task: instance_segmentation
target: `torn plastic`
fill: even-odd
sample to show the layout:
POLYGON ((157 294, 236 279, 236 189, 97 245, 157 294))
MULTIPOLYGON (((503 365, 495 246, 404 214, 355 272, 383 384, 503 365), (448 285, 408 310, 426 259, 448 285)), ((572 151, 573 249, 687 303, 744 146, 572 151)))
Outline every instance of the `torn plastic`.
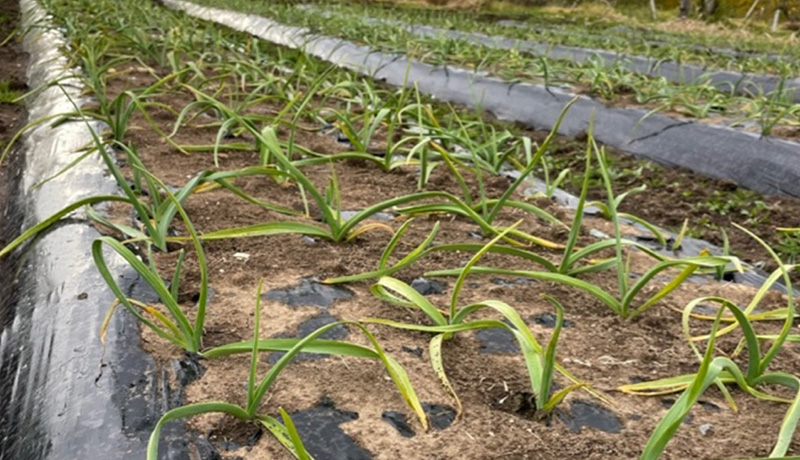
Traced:
MULTIPOLYGON (((595 118, 594 135, 597 140, 616 149, 669 166, 683 167, 712 178, 729 180, 741 186, 768 194, 784 194, 800 198, 800 144, 773 138, 761 138, 757 135, 725 127, 680 120, 659 114, 646 116, 646 110, 608 107, 590 97, 580 96, 559 127, 559 135, 574 137, 588 130, 590 120, 595 118)), ((180 0, 164 0, 165 5, 201 19, 218 23, 280 45, 303 50, 309 54, 393 85, 417 85, 421 91, 441 100, 472 106, 478 105, 502 119, 520 122, 537 129, 551 130, 563 108, 575 95, 561 89, 525 83, 512 83, 480 73, 457 68, 427 65, 401 55, 376 52, 368 47, 329 37, 311 35, 307 29, 284 25, 260 16, 201 6, 180 0)))
MULTIPOLYGON (((151 357, 140 349, 138 327, 131 315, 116 314, 110 325, 105 346, 99 341, 100 326, 114 298, 92 262, 91 244, 100 234, 86 221, 85 212, 79 210, 3 260, 0 295, 0 458, 21 460, 98 458, 123 460, 144 458, 149 433, 162 412, 180 399, 180 393, 170 389, 151 357)), ((85 122, 71 121, 53 127, 47 122, 28 132, 20 149, 15 152, 21 173, 13 178, 15 190, 7 219, 15 224, 14 232, 27 228, 83 197, 117 193, 117 186, 105 169, 98 155, 90 155, 65 173, 38 187, 44 179, 49 179, 82 154, 81 150, 93 141, 85 122)), ((41 90, 28 103, 30 121, 74 110, 70 98, 80 104, 81 83, 66 66, 67 60, 59 51, 67 45, 62 35, 47 24, 46 13, 35 0, 20 0, 24 26, 34 25, 24 39, 24 48, 29 54, 28 83, 33 88, 57 80, 61 84, 41 90)), ((187 459, 182 425, 168 426, 162 458, 187 459)), ((137 277, 116 254, 108 254, 109 267, 123 289, 136 290, 137 277)))

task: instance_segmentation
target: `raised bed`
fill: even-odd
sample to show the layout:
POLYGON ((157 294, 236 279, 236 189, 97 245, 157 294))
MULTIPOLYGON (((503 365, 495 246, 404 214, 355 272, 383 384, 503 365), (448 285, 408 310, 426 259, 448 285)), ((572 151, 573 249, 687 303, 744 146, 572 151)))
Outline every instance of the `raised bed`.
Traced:
MULTIPOLYGON (((746 95, 770 94, 779 89, 786 91, 795 102, 800 102, 800 77, 795 78, 721 70, 710 67, 678 62, 650 56, 635 55, 600 49, 594 49, 537 42, 529 40, 442 28, 420 24, 409 24, 399 20, 366 18, 367 23, 380 24, 404 28, 415 35, 423 37, 448 37, 493 48, 509 50, 516 50, 547 58, 571 61, 579 64, 592 61, 598 62, 609 68, 620 66, 635 73, 656 77, 661 77, 671 82, 681 84, 699 84, 707 82, 722 91, 746 95)), ((316 14, 336 14, 324 11, 316 14)))

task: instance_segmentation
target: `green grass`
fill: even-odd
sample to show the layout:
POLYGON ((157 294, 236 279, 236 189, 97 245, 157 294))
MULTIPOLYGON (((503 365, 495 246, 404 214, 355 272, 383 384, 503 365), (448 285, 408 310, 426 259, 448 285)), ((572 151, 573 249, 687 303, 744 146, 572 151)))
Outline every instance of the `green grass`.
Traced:
POLYGON ((20 99, 24 94, 20 91, 12 89, 13 82, 8 79, 2 79, 0 82, 0 103, 5 104, 19 104, 22 102, 20 99))

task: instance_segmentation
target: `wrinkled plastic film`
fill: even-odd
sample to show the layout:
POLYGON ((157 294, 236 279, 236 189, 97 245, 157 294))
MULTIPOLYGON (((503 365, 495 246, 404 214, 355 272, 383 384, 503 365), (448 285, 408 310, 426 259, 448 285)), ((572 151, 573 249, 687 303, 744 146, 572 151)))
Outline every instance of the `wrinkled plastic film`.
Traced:
MULTIPOLYGON (((60 460, 86 458, 143 459, 148 434, 163 409, 157 398, 158 379, 153 360, 139 348, 138 326, 130 315, 118 314, 111 323, 105 348, 98 338, 102 321, 114 298, 94 266, 91 253, 92 242, 101 235, 86 221, 84 211, 78 211, 18 250, 3 269, 4 288, 14 295, 0 295, 0 412, 0 458, 31 460, 46 459, 60 460)), ((117 194, 117 188, 97 153, 91 154, 60 176, 54 177, 92 146, 91 129, 100 129, 98 122, 69 121, 54 127, 52 119, 27 132, 21 145, 25 158, 17 186, 12 219, 26 229, 77 200, 91 196, 117 194)), ((52 27, 45 12, 35 0, 22 0, 23 26, 35 25, 26 36, 23 45, 29 56, 28 85, 35 89, 53 81, 59 83, 39 91, 29 103, 29 122, 75 111, 73 103, 80 105, 82 85, 60 51, 66 44, 62 35, 52 27)), ((133 290, 138 279, 118 256, 106 255, 112 273, 125 290, 133 290)))

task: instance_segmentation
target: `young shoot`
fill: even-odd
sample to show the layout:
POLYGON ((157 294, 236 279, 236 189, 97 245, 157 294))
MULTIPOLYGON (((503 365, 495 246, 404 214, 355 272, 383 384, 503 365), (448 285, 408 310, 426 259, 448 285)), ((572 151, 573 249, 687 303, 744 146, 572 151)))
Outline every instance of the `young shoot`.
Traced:
POLYGON ((206 413, 224 413, 243 420, 262 424, 284 447, 298 459, 311 459, 303 445, 301 438, 286 412, 279 408, 284 424, 279 423, 274 417, 261 413, 261 407, 270 388, 280 374, 299 352, 311 352, 342 356, 364 357, 380 360, 383 364, 403 397, 417 416, 424 429, 428 428, 426 415, 405 371, 394 359, 385 354, 382 348, 375 338, 363 325, 353 322, 337 322, 323 326, 301 339, 273 339, 262 341, 260 337, 260 328, 262 279, 259 283, 256 301, 253 341, 236 343, 209 350, 204 356, 208 358, 217 358, 236 353, 249 352, 251 356, 247 389, 247 401, 244 407, 224 402, 204 402, 185 405, 166 412, 159 420, 150 437, 147 453, 147 460, 157 460, 160 431, 166 423, 173 420, 190 417, 206 413), (341 325, 353 326, 360 330, 371 343, 372 348, 346 342, 319 340, 318 337, 331 329, 341 325), (259 381, 258 375, 259 355, 260 351, 274 351, 281 350, 286 352, 259 381))
POLYGON ((558 338, 563 324, 563 308, 557 300, 549 296, 544 298, 555 307, 557 314, 556 328, 547 347, 543 348, 534 337, 527 325, 516 310, 505 302, 494 300, 489 300, 458 307, 458 297, 468 274, 481 257, 485 254, 513 228, 513 226, 498 235, 476 254, 461 271, 453 289, 449 310, 443 312, 403 281, 387 276, 382 277, 370 289, 380 299, 399 306, 422 310, 433 325, 423 325, 373 318, 363 321, 391 326, 400 329, 433 333, 429 346, 432 366, 444 387, 454 399, 459 415, 462 410, 461 402, 445 371, 442 355, 443 343, 459 332, 495 328, 505 329, 513 334, 520 346, 528 370, 532 393, 535 397, 536 409, 539 416, 544 416, 551 412, 568 393, 584 385, 556 363, 555 355, 558 338), (574 383, 554 394, 550 392, 554 370, 558 370, 574 383), (503 320, 491 319, 471 319, 470 317, 483 310, 488 310, 500 315, 503 320))
POLYGON ((794 293, 789 272, 796 267, 783 264, 773 250, 766 243, 751 232, 741 227, 736 226, 761 244, 778 264, 778 269, 767 280, 746 309, 740 309, 733 301, 720 297, 702 297, 688 303, 683 313, 683 329, 689 345, 701 361, 697 373, 624 386, 619 389, 625 393, 648 395, 661 395, 674 392, 683 391, 680 397, 661 420, 648 441, 640 458, 644 460, 656 459, 660 456, 692 407, 712 384, 716 385, 734 408, 735 404, 726 385, 735 385, 748 394, 762 400, 785 402, 789 407, 778 430, 778 438, 769 457, 782 457, 787 453, 800 418, 800 378, 780 371, 770 371, 769 367, 790 335, 796 315, 794 303, 794 293), (779 334, 772 337, 772 344, 766 351, 762 350, 753 322, 751 313, 772 285, 780 278, 785 282, 787 307, 783 312, 784 324, 779 334), (737 328, 741 330, 747 354, 747 369, 745 373, 729 356, 715 356, 717 338, 737 328), (709 334, 701 337, 692 337, 689 325, 694 309, 701 304, 717 304, 719 308, 709 334), (795 392, 795 397, 789 400, 761 391, 766 386, 783 386, 795 392), (695 344, 696 340, 709 340, 703 355, 695 344), (724 318, 733 324, 721 329, 720 324, 724 318), (722 314, 728 310, 732 315, 726 319, 722 314))
MULTIPOLYGON (((714 270, 731 265, 742 271, 741 263, 737 258, 729 256, 711 256, 706 254, 679 259, 665 259, 645 246, 622 238, 618 215, 616 209, 627 193, 615 197, 611 188, 609 175, 604 156, 594 141, 590 129, 589 143, 586 156, 586 171, 581 195, 567 242, 564 246, 564 251, 561 264, 557 270, 547 271, 511 270, 476 266, 471 269, 475 274, 507 275, 525 277, 557 283, 584 291, 599 300, 617 314, 624 318, 633 318, 644 312, 677 288, 699 268, 714 270), (590 174, 592 151, 598 162, 605 183, 608 200, 605 208, 614 226, 615 234, 613 239, 596 242, 583 248, 577 248, 577 241, 582 225, 582 216, 588 189, 588 182, 590 174), (634 247, 659 260, 631 285, 628 264, 623 251, 623 246, 634 247), (618 293, 614 295, 591 283, 576 277, 581 273, 603 270, 616 267, 618 278, 618 293), (638 305, 634 304, 635 299, 656 276, 670 268, 681 268, 680 272, 667 284, 638 305), (576 263, 600 251, 611 248, 615 250, 615 258, 583 267, 575 267, 576 263)), ((462 271, 457 269, 431 271, 425 276, 459 276, 462 271)))

